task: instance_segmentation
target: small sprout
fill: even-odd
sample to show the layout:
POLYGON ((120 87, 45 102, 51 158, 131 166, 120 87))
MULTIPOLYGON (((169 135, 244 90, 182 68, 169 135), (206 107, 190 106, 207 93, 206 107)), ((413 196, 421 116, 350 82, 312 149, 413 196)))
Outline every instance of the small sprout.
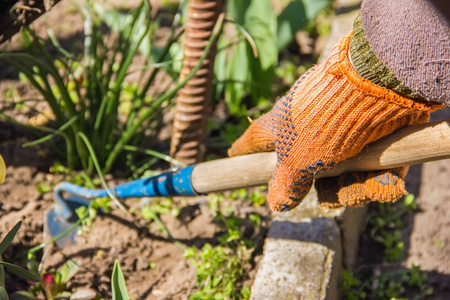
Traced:
POLYGON ((42 181, 36 185, 36 189, 40 194, 44 194, 52 191, 53 187, 53 185, 47 181, 45 180, 42 181))
POLYGON ((442 249, 443 248, 445 247, 445 242, 440 239, 439 239, 435 241, 435 246, 442 249))
POLYGON ((413 194, 409 194, 405 196, 405 198, 404 202, 405 206, 411 208, 409 209, 416 210, 417 208, 417 204, 415 202, 415 196, 413 194))
POLYGON ((260 215, 256 214, 250 214, 249 217, 249 219, 254 225, 259 227, 261 224, 261 220, 260 215))

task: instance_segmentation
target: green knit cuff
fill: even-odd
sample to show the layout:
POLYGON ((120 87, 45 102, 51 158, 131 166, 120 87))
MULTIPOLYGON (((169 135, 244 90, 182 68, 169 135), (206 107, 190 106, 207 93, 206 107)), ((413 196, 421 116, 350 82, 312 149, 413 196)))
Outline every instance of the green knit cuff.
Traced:
POLYGON ((354 21, 353 28, 353 33, 350 42, 350 55, 353 66, 358 75, 380 86, 391 89, 407 97, 419 100, 426 100, 426 99, 414 92, 400 81, 396 77, 376 56, 370 46, 366 36, 365 35, 361 19, 361 15, 360 13, 354 21))

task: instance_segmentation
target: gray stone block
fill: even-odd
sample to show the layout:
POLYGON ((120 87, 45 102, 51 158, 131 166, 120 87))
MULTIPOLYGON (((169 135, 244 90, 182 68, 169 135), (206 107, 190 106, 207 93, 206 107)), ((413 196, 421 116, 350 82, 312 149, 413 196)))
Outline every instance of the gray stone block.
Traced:
POLYGON ((338 284, 341 272, 341 246, 340 233, 334 220, 327 218, 304 219, 302 222, 274 221, 268 235, 264 248, 264 256, 262 260, 252 288, 252 299, 338 299, 338 284))

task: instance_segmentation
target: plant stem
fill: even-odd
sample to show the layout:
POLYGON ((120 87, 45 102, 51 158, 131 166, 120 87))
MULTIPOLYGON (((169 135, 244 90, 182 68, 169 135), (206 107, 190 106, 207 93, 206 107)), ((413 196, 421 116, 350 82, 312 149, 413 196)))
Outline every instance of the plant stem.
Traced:
POLYGON ((137 152, 141 152, 158 158, 180 167, 186 167, 187 165, 167 155, 158 152, 153 150, 140 148, 135 146, 129 145, 125 145, 123 149, 125 150, 137 152))
POLYGON ((184 245, 173 237, 158 216, 154 211, 150 211, 151 218, 155 221, 165 234, 167 234, 167 235, 172 242, 179 247, 184 250, 186 249, 186 246, 184 245))
POLYGON ((104 188, 109 196, 124 213, 128 212, 126 208, 117 198, 110 190, 103 175, 103 173, 98 162, 95 152, 89 140, 85 134, 79 131, 78 135, 84 142, 91 156, 91 160, 93 163, 98 173, 100 180, 102 183, 104 188))

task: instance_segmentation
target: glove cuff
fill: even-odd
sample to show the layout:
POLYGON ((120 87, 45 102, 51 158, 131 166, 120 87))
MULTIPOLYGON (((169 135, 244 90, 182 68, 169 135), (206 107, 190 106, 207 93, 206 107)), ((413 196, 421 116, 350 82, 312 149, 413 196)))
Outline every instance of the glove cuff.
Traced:
MULTIPOLYGON (((372 82, 359 75, 356 71, 356 69, 349 58, 350 50, 350 42, 353 32, 344 37, 340 43, 338 71, 334 68, 328 72, 337 74, 341 71, 348 79, 348 80, 354 84, 356 88, 367 95, 373 96, 381 100, 383 100, 405 107, 415 109, 422 111, 433 111, 445 107, 445 105, 425 100, 416 100, 409 96, 407 97, 397 91, 393 88, 386 88, 372 82)), ((371 68, 373 70, 377 70, 379 66, 378 67, 376 61, 371 68)), ((378 65, 380 65, 388 70, 378 59, 378 65)), ((390 80, 385 80, 385 77, 381 76, 380 78, 384 78, 382 82, 390 82, 390 80)), ((383 74, 384 71, 376 72, 372 72, 375 74, 383 74)), ((367 64, 372 60, 367 59, 367 64)), ((368 56, 376 57, 374 54, 368 56)), ((352 55, 352 60, 355 58, 352 55)))
POLYGON ((394 90, 400 94, 413 99, 418 100, 426 101, 426 99, 420 95, 412 91, 409 87, 405 85, 399 80, 397 78, 375 54, 370 46, 364 31, 361 19, 361 13, 354 19, 353 30, 353 34, 350 40, 350 59, 357 74, 377 85, 394 90))

